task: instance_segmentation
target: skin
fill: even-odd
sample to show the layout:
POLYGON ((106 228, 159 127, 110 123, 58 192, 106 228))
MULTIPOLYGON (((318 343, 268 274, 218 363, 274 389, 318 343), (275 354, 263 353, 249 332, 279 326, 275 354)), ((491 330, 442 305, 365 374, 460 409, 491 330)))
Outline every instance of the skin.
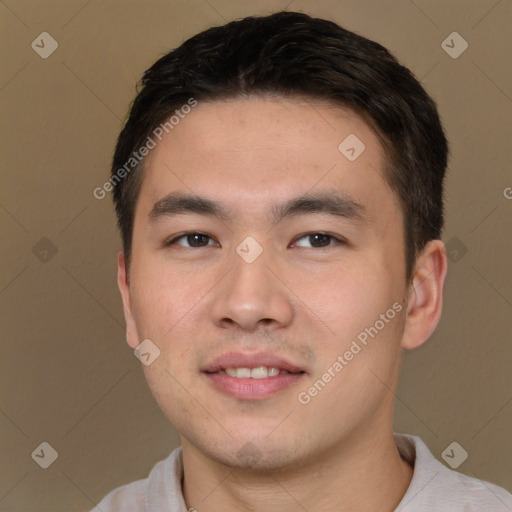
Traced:
POLYGON ((447 266, 444 244, 439 240, 429 242, 417 259, 411 281, 405 279, 403 216, 397 198, 384 179, 383 147, 370 127, 351 111, 325 103, 255 97, 248 99, 199 104, 149 155, 136 210, 129 278, 122 252, 118 257, 118 281, 123 300, 128 343, 133 349, 147 337, 158 346, 162 354, 144 370, 150 389, 165 415, 181 435, 184 464, 183 492, 187 506, 200 511, 278 511, 315 510, 332 511, 394 510, 407 490, 414 470, 400 457, 393 440, 392 414, 401 352, 421 345, 435 329, 442 310, 442 290, 447 266), (298 384, 262 400, 240 400, 215 390, 199 369, 219 355, 231 351, 271 351, 300 365, 306 372, 298 384), (304 194, 324 191, 342 193, 364 207, 364 217, 358 220, 317 212, 292 216, 273 223, 272 207, 304 194), (396 302, 404 308, 305 406, 296 397, 318 380, 349 347, 359 333, 376 322, 396 302), (150 219, 154 204, 171 192, 199 195, 222 203, 231 214, 228 220, 190 212, 150 219), (337 148, 349 134, 355 134, 367 147, 352 163, 337 148), (264 250, 253 263, 246 263, 235 250, 247 236, 252 236, 264 250), (165 242, 191 230, 207 234, 205 247, 187 247, 187 238, 166 247, 165 242), (323 239, 327 247, 316 247, 307 234, 326 233, 345 240, 323 239), (256 455, 247 457, 250 446, 256 455))

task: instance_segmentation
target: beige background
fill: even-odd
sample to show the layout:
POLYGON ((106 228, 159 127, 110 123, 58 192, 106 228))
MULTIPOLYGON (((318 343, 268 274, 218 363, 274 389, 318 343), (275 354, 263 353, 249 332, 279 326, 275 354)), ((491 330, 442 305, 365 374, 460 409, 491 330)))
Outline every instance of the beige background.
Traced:
POLYGON ((395 430, 421 436, 439 460, 444 449, 455 440, 470 454, 458 470, 494 482, 512 491, 512 388, 511 384, 512 280, 511 264, 512 200, 505 197, 507 187, 512 187, 511 150, 512 76, 510 72, 512 5, 508 0, 416 1, 247 1, 217 0, 122 2, 118 1, 4 1, 0 2, 2 68, 0 77, 2 181, 0 192, 0 218, 3 241, 0 304, 2 319, 0 410, 0 510, 8 512, 79 511, 88 509, 114 487, 146 476, 151 467, 177 446, 178 438, 151 398, 138 362, 124 340, 124 323, 116 283, 116 254, 119 244, 110 198, 96 200, 91 193, 107 179, 114 143, 135 92, 135 83, 156 58, 200 30, 239 17, 287 9, 327 17, 390 48, 415 73, 438 102, 452 150, 446 197, 447 221, 444 237, 452 253, 442 322, 432 339, 424 347, 405 355, 401 382, 397 394, 395 430), (45 30, 60 44, 50 58, 42 59, 31 47, 31 42, 45 30), (40 468, 30 455, 44 440, 58 451, 58 459, 47 469, 40 468), (455 30, 470 44, 458 59, 451 58, 440 45, 455 30), (38 242, 46 236, 58 250, 54 256, 48 241, 38 242))

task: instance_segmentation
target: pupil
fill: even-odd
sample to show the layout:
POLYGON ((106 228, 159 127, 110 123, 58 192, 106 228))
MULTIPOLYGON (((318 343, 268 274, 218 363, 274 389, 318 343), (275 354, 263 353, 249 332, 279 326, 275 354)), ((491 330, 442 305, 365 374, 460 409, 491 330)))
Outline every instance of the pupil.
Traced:
POLYGON ((321 234, 310 235, 310 241, 312 245, 316 247, 320 246, 324 246, 328 245, 329 239, 329 235, 321 234))
POLYGON ((203 246, 206 242, 207 244, 207 236, 202 234, 194 234, 188 236, 188 241, 189 245, 194 247, 203 246))

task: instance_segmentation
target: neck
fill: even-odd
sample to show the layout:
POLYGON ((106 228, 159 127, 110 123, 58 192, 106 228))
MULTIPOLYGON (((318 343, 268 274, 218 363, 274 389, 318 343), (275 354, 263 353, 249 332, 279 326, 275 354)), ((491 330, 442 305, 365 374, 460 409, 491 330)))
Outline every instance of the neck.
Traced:
POLYGON ((400 457, 393 439, 392 429, 388 428, 386 432, 377 433, 374 429, 366 434, 360 430, 340 445, 313 459, 309 457, 305 462, 290 469, 279 471, 257 471, 230 467, 207 456, 186 440, 182 438, 184 469, 183 493, 187 507, 202 512, 212 512, 216 511, 235 512, 242 510, 273 512, 295 512, 299 510, 317 510, 339 512, 376 510, 391 512, 398 506, 410 483, 413 471, 412 467, 400 457))

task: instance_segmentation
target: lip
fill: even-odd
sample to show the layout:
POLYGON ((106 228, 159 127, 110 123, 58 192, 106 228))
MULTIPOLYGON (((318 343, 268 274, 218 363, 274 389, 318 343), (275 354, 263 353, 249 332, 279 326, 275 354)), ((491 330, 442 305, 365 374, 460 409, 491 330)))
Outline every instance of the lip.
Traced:
POLYGON ((229 352, 217 357, 211 362, 204 366, 201 371, 207 373, 214 373, 227 368, 254 368, 260 366, 272 367, 287 371, 291 373, 297 373, 302 372, 307 373, 305 369, 279 356, 268 352, 252 353, 229 352))
POLYGON ((201 369, 208 381, 214 388, 223 393, 241 400, 262 400, 272 396, 298 383, 307 373, 305 369, 275 354, 262 352, 249 354, 234 352, 229 352, 218 357, 201 369), (227 368, 254 368, 259 366, 271 367, 287 371, 288 373, 260 379, 231 377, 224 373, 216 373, 227 368))
POLYGON ((285 389, 292 387, 304 378, 305 373, 297 373, 281 374, 276 376, 259 379, 231 377, 225 374, 215 373, 204 373, 208 381, 214 388, 223 393, 241 400, 262 400, 270 397, 285 389))

